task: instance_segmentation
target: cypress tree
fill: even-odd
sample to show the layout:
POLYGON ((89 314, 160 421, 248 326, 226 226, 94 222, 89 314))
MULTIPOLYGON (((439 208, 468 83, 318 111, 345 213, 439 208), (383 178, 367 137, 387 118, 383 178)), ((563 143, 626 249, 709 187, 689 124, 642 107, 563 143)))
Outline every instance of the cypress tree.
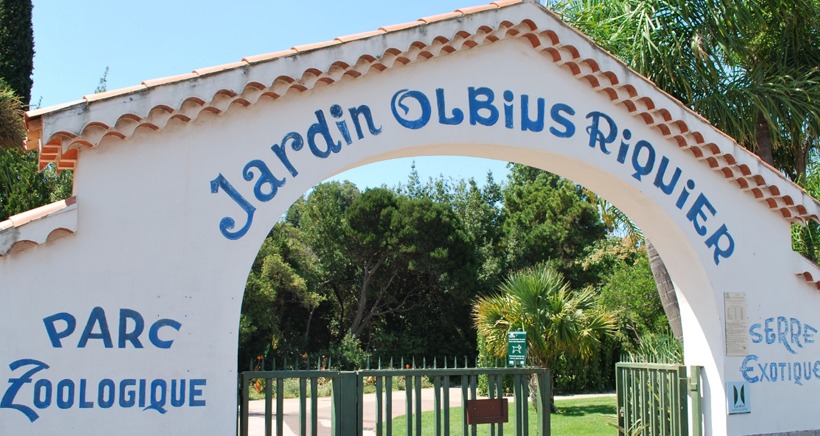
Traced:
POLYGON ((26 106, 29 102, 31 93, 34 49, 34 43, 32 23, 32 0, 0 0, 0 76, 20 98, 26 106))

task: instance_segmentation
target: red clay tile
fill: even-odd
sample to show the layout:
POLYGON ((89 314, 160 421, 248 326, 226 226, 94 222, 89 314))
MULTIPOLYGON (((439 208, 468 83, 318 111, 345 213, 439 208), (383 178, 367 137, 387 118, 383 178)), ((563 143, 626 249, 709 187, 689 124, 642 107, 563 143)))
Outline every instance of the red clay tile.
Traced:
POLYGON ((496 5, 499 7, 505 7, 522 3, 524 2, 521 0, 499 0, 491 3, 496 5))
POLYGON ((278 58, 280 58, 296 54, 296 50, 292 49, 286 50, 264 54, 245 57, 242 61, 252 64, 266 61, 278 58))
POLYGON ((334 39, 342 43, 343 43, 355 40, 368 38, 374 36, 382 35, 387 32, 381 29, 351 35, 341 36, 334 39))
POLYGON ((326 41, 322 42, 295 46, 292 49, 299 53, 316 50, 340 44, 340 41, 335 40, 326 41))
POLYGON ((379 30, 383 30, 386 32, 393 32, 411 28, 419 26, 425 24, 420 20, 398 24, 380 27, 379 30))
POLYGON ((485 5, 479 5, 470 7, 462 8, 457 9, 455 12, 459 12, 465 15, 479 12, 487 10, 493 10, 499 7, 493 3, 485 5))
POLYGON ((143 90, 147 88, 147 86, 143 84, 117 89, 109 91, 91 94, 84 96, 83 98, 86 102, 90 102, 97 101, 121 95, 124 95, 143 90))
POLYGON ((436 22, 443 21, 448 19, 455 18, 463 16, 463 13, 456 11, 453 12, 445 13, 421 18, 418 20, 428 24, 436 22))
POLYGON ((200 68, 193 71, 194 74, 201 76, 220 72, 224 71, 243 67, 248 65, 248 62, 244 61, 229 63, 211 67, 200 68))
POLYGON ((178 82, 198 77, 195 73, 187 73, 179 75, 160 78, 143 81, 142 84, 148 87, 155 87, 176 82, 178 82))

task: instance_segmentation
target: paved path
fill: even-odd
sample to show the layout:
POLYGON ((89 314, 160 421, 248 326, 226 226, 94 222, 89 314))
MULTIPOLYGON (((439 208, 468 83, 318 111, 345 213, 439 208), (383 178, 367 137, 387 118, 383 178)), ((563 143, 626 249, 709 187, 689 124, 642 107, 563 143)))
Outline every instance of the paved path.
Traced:
MULTIPOLYGON (((249 402, 249 436, 265 436, 265 403, 263 399, 249 402)), ((299 399, 285 399, 283 403, 284 415, 284 436, 296 436, 300 430, 299 413, 299 399)), ((318 419, 317 434, 321 436, 329 436, 331 429, 331 397, 319 397, 317 404, 317 415, 318 419)), ((375 426, 376 401, 375 394, 364 394, 364 423, 365 435, 371 434, 375 426)), ((393 391, 392 396, 392 414, 393 418, 406 414, 405 406, 406 402, 405 391, 393 391)), ((422 411, 429 411, 434 409, 434 388, 422 389, 422 411)), ((461 387, 450 388, 449 401, 449 407, 461 407, 461 387)), ((556 399, 610 396, 614 396, 614 392, 603 394, 591 394, 567 396, 556 396, 556 399)), ((310 434, 310 400, 307 404, 308 411, 306 419, 307 423, 306 434, 310 434)), ((272 426, 275 435, 275 416, 272 426)), ((413 405, 417 401, 414 396, 413 405)), ((272 406, 275 408, 275 399, 272 406)))

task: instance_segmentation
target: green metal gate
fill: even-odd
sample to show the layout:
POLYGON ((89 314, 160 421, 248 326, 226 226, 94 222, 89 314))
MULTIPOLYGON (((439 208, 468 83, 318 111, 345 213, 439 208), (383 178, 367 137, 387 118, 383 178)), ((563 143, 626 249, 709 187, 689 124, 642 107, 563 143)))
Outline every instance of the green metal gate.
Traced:
POLYGON ((535 378, 537 393, 537 422, 532 423, 537 435, 549 436, 550 417, 549 413, 550 387, 548 370, 540 368, 436 368, 430 369, 379 369, 348 372, 324 370, 251 371, 240 373, 238 435, 243 436, 258 436, 251 433, 249 398, 252 381, 258 381, 264 392, 264 430, 258 434, 284 436, 284 388, 286 379, 298 381, 299 399, 297 429, 292 429, 299 435, 321 436, 323 430, 319 425, 320 406, 318 393, 320 382, 332 384, 330 435, 337 436, 363 435, 366 426, 369 433, 378 436, 387 436, 397 434, 393 427, 393 411, 404 405, 404 435, 450 435, 451 429, 456 428, 455 434, 476 436, 478 426, 489 426, 492 435, 528 435, 531 424, 527 413, 530 393, 530 379, 535 378), (487 377, 487 399, 501 399, 504 395, 504 379, 513 382, 507 423, 472 424, 468 422, 466 406, 478 398, 479 377, 487 377), (432 395, 434 420, 430 427, 424 427, 422 420, 422 395, 432 395), (365 385, 373 386, 372 404, 365 404, 365 385), (452 415, 453 394, 459 396, 460 410, 452 415), (426 378, 432 385, 432 389, 422 389, 422 383, 426 378), (373 421, 364 422, 365 410, 373 421), (393 398, 394 394, 402 398, 397 405, 393 398), (397 387, 403 383, 403 391, 397 387))
POLYGON ((697 436, 701 435, 700 376, 700 367, 692 366, 688 376, 686 366, 673 364, 631 363, 617 363, 616 368, 616 381, 619 435, 630 435, 687 436, 689 432, 690 419, 688 403, 690 397, 692 404, 692 434, 697 436))

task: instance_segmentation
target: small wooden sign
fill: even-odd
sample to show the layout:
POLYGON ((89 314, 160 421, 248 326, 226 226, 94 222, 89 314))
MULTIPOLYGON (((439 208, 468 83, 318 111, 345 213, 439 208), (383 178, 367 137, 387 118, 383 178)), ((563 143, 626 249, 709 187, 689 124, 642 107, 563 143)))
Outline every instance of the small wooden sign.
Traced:
POLYGON ((496 399, 479 399, 467 401, 467 424, 504 423, 508 422, 508 398, 498 398, 496 399))

